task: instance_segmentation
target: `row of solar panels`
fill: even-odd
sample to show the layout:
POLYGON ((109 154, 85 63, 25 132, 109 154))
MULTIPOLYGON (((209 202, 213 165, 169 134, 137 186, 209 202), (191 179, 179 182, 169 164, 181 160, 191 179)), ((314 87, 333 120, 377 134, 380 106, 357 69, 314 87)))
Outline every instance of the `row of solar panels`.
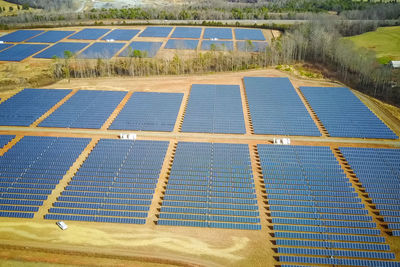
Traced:
POLYGON ((228 229, 232 229, 253 230, 259 230, 261 229, 261 225, 253 224, 248 224, 226 223, 210 222, 202 221, 195 221, 175 220, 159 219, 157 222, 158 225, 176 226, 180 226, 201 227, 222 228, 228 229))
MULTIPOLYGON (((46 44, 38 44, 20 43, 15 45, 11 44, 0 44, 0 61, 21 61, 33 55, 33 58, 45 59, 62 58, 73 56, 77 54, 77 58, 96 59, 109 59, 115 56, 120 57, 141 57, 150 58, 155 56, 163 44, 162 42, 140 41, 133 41, 126 47, 126 43, 116 42, 96 42, 92 44, 85 42, 59 42, 50 46, 46 44)), ((202 50, 229 51, 234 51, 234 42, 230 41, 220 41, 206 40, 202 41, 199 48, 199 40, 169 39, 163 48, 168 49, 197 50, 198 48, 202 50)), ((265 42, 258 42, 250 43, 239 40, 236 44, 238 51, 247 52, 264 52, 268 44, 265 42)))
MULTIPOLYGON (((288 79, 281 78, 245 77, 245 85, 255 134, 313 135, 320 136, 319 131, 288 79), (282 123, 291 125, 292 131, 282 123), (278 128, 272 125, 277 122, 278 128), (267 114, 275 114, 272 118, 267 114)), ((232 85, 195 85, 192 88, 182 126, 182 131, 221 133, 246 133, 239 87, 232 85)), ((183 94, 165 93, 153 93, 135 92, 110 127, 110 129, 168 131, 173 130, 182 99, 183 94)), ((127 92, 88 91, 82 90, 71 97, 68 101, 42 122, 39 126, 56 127, 75 127, 100 128, 127 92)), ((332 101, 335 97, 329 98, 328 102, 335 105, 358 106, 357 111, 349 110, 345 118, 339 114, 344 108, 328 115, 340 122, 344 121, 357 125, 356 133, 349 123, 349 132, 338 124, 328 131, 331 136, 382 138, 397 139, 396 135, 365 106, 347 88, 304 88, 303 91, 311 92, 309 96, 320 95, 315 100, 316 106, 327 90, 332 95, 337 95, 337 101, 332 101), (376 127, 381 134, 362 134, 369 132, 370 127, 376 127), (343 134, 335 134, 335 127, 339 127, 343 134), (349 97, 343 99, 339 97, 344 94, 349 97), (364 114, 369 120, 363 119, 364 114)), ((0 125, 11 125, 26 126, 31 124, 70 92, 70 90, 52 90, 26 89, 0 105, 0 125)), ((334 109, 326 109, 330 112, 334 109)))
MULTIPOLYGON (((96 39, 106 40, 129 41, 141 31, 137 29, 115 29, 93 28, 84 28, 78 32, 72 31, 63 31, 51 30, 47 31, 41 30, 18 30, 0 37, 0 41, 7 42, 18 42, 47 43, 55 43, 65 38, 77 40, 98 40, 96 39)), ((171 35, 171 38, 184 38, 197 39, 201 38, 208 39, 233 39, 232 28, 215 28, 205 27, 203 37, 202 35, 203 27, 176 27, 171 35)), ((264 41, 265 37, 260 29, 233 29, 236 40, 255 40, 264 41)), ((138 37, 168 37, 174 27, 167 27, 147 26, 138 37)))
POLYGON ((326 264, 330 265, 353 266, 379 266, 392 267, 396 267, 400 266, 400 262, 388 261, 369 260, 361 259, 352 259, 325 257, 324 258, 320 257, 316 257, 294 256, 279 256, 279 261, 282 262, 304 263, 309 264, 326 264))

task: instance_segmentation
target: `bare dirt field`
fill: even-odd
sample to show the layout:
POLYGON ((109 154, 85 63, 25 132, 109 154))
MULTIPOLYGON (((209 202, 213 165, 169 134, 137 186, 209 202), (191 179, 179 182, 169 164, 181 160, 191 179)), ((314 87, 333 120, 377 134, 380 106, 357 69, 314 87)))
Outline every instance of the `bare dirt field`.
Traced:
MULTIPOLYGON (((248 116, 245 120, 247 131, 245 135, 233 135, 186 133, 179 132, 179 125, 184 115, 184 108, 192 83, 221 84, 241 84, 241 94, 244 99, 244 91, 242 80, 244 76, 289 77, 295 87, 304 86, 341 86, 337 82, 321 79, 305 79, 274 69, 264 69, 242 72, 189 76, 170 76, 127 78, 75 79, 69 81, 63 80, 45 87, 54 89, 119 90, 129 91, 180 92, 186 94, 173 132, 137 132, 138 139, 165 140, 170 141, 170 147, 167 153, 146 224, 142 225, 84 222, 68 221, 69 229, 62 232, 52 220, 44 220, 43 216, 88 154, 98 138, 118 138, 119 131, 105 130, 123 106, 123 102, 99 130, 47 128, 36 127, 39 121, 51 114, 48 112, 29 127, 0 127, 0 134, 17 134, 21 137, 25 135, 91 137, 92 141, 63 178, 58 186, 33 219, 0 218, 0 266, 17 266, 26 262, 51 265, 57 264, 99 266, 274 266, 278 263, 275 258, 272 230, 265 202, 265 192, 262 186, 262 180, 257 170, 257 163, 254 145, 262 143, 270 143, 272 136, 253 135, 250 130, 251 126, 248 116), (190 227, 157 226, 155 222, 162 193, 162 188, 166 180, 166 170, 172 157, 171 146, 177 141, 237 142, 249 145, 262 225, 262 230, 254 231, 190 227)), ((352 138, 334 138, 324 136, 320 137, 293 137, 292 145, 327 145, 334 149, 344 143, 348 146, 379 147, 395 148, 400 146, 399 140, 367 140, 352 138)), ((384 230, 383 235, 400 260, 400 246, 397 238, 389 236, 384 230)), ((5 99, 15 94, 18 90, 0 93, 0 97, 5 99)), ((383 119, 391 118, 379 113, 379 109, 372 110, 383 119)), ((1 155, 14 144, 10 144, 0 151, 1 155)), ((368 201, 361 192, 357 191, 364 202, 368 201)), ((383 230, 375 214, 373 215, 379 226, 383 230)), ((244 111, 248 104, 243 101, 244 111)), ((341 161, 342 166, 345 170, 345 162, 341 161)), ((350 180, 354 179, 347 173, 350 180)))

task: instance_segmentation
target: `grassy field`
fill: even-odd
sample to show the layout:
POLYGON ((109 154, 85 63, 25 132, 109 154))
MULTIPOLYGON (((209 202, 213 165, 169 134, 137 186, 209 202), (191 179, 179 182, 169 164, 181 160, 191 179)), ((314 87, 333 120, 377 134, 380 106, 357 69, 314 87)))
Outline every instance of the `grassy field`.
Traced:
POLYGON ((373 32, 369 32, 359 35, 351 37, 345 38, 352 41, 358 47, 363 47, 375 51, 377 58, 380 63, 385 64, 392 60, 400 60, 400 26, 396 26, 394 27, 382 27, 373 32))

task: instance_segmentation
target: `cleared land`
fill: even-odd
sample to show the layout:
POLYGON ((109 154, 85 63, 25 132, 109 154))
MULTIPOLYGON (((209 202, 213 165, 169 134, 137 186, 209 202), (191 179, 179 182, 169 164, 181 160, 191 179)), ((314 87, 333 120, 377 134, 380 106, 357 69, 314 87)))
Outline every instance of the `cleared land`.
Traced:
POLYGON ((361 47, 369 49, 375 52, 377 58, 380 63, 385 64, 392 60, 400 60, 400 26, 393 27, 379 27, 376 31, 372 32, 368 32, 360 35, 344 38, 350 40, 354 43, 356 47, 361 47))

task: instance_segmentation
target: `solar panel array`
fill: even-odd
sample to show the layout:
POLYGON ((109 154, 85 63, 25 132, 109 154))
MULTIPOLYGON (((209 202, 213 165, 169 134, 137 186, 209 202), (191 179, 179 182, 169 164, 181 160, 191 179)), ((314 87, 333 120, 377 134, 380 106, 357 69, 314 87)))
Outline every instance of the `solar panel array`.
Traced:
POLYGON ((136 141, 101 139, 65 189, 44 218, 48 219, 88 221, 144 224, 152 201, 153 195, 168 146, 168 142, 158 141, 136 141))
POLYGON ((265 41, 265 38, 262 32, 262 30, 258 29, 243 29, 238 28, 234 29, 236 40, 252 40, 265 41))
POLYGON ((341 147, 340 150, 345 157, 370 198, 381 216, 389 229, 393 231, 393 236, 399 236, 400 232, 400 149, 359 148, 345 147, 341 147))
POLYGON ((312 136, 322 136, 306 109, 288 78, 266 77, 244 77, 244 81, 250 112, 255 134, 268 134, 289 135, 312 136))
POLYGON ((237 85, 226 85, 204 84, 193 84, 191 89, 182 127, 182 132, 196 132, 219 133, 231 133, 244 134, 246 131, 244 121, 240 91, 240 87, 237 85))
POLYGON ((233 37, 231 28, 205 28, 203 38, 206 39, 232 39, 233 37))
POLYGON ((0 52, 0 61, 20 61, 42 50, 47 47, 48 47, 48 45, 40 44, 18 44, 0 52))
POLYGON ((173 131, 176 120, 181 104, 183 94, 179 93, 168 93, 146 92, 135 92, 133 94, 115 120, 114 120, 109 129, 129 130, 150 131, 173 131))
POLYGON ((195 27, 176 27, 174 31, 171 36, 171 38, 187 38, 198 39, 201 37, 202 29, 203 28, 195 27))
POLYGON ((18 30, 5 35, 4 35, 0 37, 0 41, 7 42, 21 42, 31 38, 44 32, 43 30, 18 30))
POLYGON ((179 142, 177 148, 161 208, 158 221, 159 225, 204 227, 257 230, 261 228, 250 159, 248 145, 242 144, 202 143, 179 142))
POLYGON ((5 49, 10 47, 14 45, 12 44, 0 43, 0 51, 5 50, 5 49))
POLYGON ((140 32, 140 30, 132 29, 115 29, 102 38, 102 40, 113 39, 113 40, 124 41, 128 41, 130 40, 140 32))
POLYGON ((169 39, 164 48, 167 49, 181 49, 192 50, 196 50, 198 45, 199 40, 195 40, 177 39, 169 39))
POLYGON ((73 42, 60 42, 46 49, 33 57, 36 58, 43 58, 50 59, 54 57, 63 58, 65 57, 65 51, 68 51, 72 53, 72 54, 76 54, 77 53, 88 45, 89 45, 89 43, 73 42))
POLYGON ((96 40, 100 38, 102 36, 110 31, 110 29, 91 28, 84 28, 84 29, 69 37, 68 39, 87 40, 96 40))
POLYGON ((170 33, 172 31, 172 27, 163 27, 153 26, 149 26, 138 36, 143 37, 167 37, 170 33))
POLYGON ((86 90, 80 90, 48 117, 39 124, 39 126, 44 127, 78 128, 85 128, 100 129, 107 119, 126 95, 126 92, 120 91, 108 91, 86 90))
POLYGON ((122 49, 125 44, 123 43, 111 43, 97 42, 95 43, 94 43, 79 54, 79 58, 83 58, 98 59, 98 58, 105 59, 109 59, 113 57, 118 51, 122 49))
POLYGON ((162 44, 162 42, 152 42, 132 41, 127 48, 122 51, 119 55, 121 57, 132 57, 130 56, 139 57, 153 57, 156 55, 162 44), (140 51, 142 55, 138 56, 136 55, 135 50, 140 51))
MULTIPOLYGON (((371 217, 335 158, 329 147, 258 145, 258 149, 273 226, 278 254, 290 254, 290 256, 280 255, 278 261, 285 263, 341 264, 342 260, 347 265, 364 266, 352 258, 370 258, 382 260, 391 260, 395 258, 394 252, 386 252, 390 248, 383 244, 385 239, 377 228, 371 217)), ((382 265, 384 261, 375 263, 382 265)))
POLYGON ((44 43, 55 43, 61 40, 74 33, 76 32, 74 31, 48 31, 44 33, 29 40, 29 42, 44 43))
POLYGON ((2 148, 10 142, 15 136, 16 135, 0 135, 0 149, 2 148))
POLYGON ((29 126, 36 120, 68 94, 72 91, 70 90, 62 90, 40 89, 25 89, 0 104, 0 125, 9 126, 29 126))
POLYGON ((330 136, 337 137, 379 138, 392 139, 397 139, 398 137, 378 118, 347 88, 337 87, 301 87, 300 89, 327 130, 330 136))
POLYGON ((33 218, 34 214, 48 197, 52 191, 75 161, 78 156, 89 142, 90 139, 76 138, 36 137, 27 136, 22 139, 0 158, 0 216, 5 217, 33 218))

